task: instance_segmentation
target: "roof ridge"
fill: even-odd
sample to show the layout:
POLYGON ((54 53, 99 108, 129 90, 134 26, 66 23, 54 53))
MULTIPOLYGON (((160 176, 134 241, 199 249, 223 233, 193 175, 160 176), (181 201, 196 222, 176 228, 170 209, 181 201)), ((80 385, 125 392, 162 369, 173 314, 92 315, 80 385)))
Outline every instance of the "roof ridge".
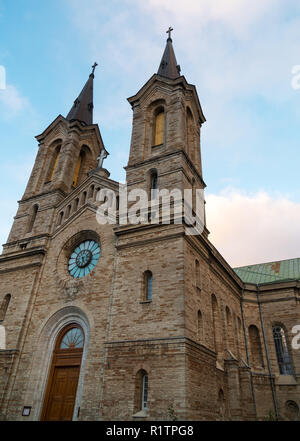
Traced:
POLYGON ((280 262, 280 263, 282 262, 298 260, 300 261, 300 257, 298 257, 296 258, 285 259, 279 260, 271 261, 259 263, 246 265, 241 266, 232 268, 235 269, 240 269, 245 268, 252 267, 260 265, 272 264, 280 262))

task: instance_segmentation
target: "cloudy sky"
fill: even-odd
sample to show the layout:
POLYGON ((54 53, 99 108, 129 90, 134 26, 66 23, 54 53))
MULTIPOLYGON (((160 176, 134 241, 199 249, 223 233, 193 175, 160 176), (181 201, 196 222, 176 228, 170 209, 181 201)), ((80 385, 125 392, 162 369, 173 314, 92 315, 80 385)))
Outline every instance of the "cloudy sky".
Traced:
POLYGON ((5 243, 19 200, 23 194, 37 150, 35 136, 42 132, 59 114, 66 115, 87 78, 94 60, 98 62, 95 81, 95 120, 99 125, 110 156, 106 163, 113 179, 124 181, 131 133, 131 109, 126 98, 135 94, 157 69, 165 46, 166 30, 171 24, 174 29, 173 40, 177 60, 188 82, 196 85, 203 110, 207 120, 202 129, 202 147, 204 178, 206 183, 207 217, 210 239, 231 265, 236 266, 290 258, 300 256, 300 182, 299 178, 300 140, 300 90, 295 73, 300 65, 300 4, 298 0, 213 0, 209 2, 201 0, 66 0, 0 0, 0 65, 6 69, 6 88, 0 91, 0 144, 1 150, 0 177, 0 242, 5 243))

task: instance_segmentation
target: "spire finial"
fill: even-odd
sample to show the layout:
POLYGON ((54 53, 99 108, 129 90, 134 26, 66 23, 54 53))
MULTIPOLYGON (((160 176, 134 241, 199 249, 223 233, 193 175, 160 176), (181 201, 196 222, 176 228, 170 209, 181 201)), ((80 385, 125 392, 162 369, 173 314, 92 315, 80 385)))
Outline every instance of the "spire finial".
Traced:
POLYGON ((157 73, 161 76, 171 79, 175 79, 179 77, 180 75, 180 68, 177 64, 171 37, 171 33, 174 29, 170 26, 168 30, 166 32, 168 35, 167 41, 164 53, 157 73))
POLYGON ((77 120, 85 125, 89 125, 93 124, 93 88, 94 72, 97 65, 96 61, 92 67, 92 71, 78 98, 76 98, 72 107, 66 118, 66 119, 70 121, 77 120))
POLYGON ((174 29, 170 26, 166 32, 168 35, 168 39, 171 39, 171 33, 174 29))
POLYGON ((91 75, 94 75, 95 69, 98 65, 98 64, 96 61, 92 67, 92 71, 91 75))

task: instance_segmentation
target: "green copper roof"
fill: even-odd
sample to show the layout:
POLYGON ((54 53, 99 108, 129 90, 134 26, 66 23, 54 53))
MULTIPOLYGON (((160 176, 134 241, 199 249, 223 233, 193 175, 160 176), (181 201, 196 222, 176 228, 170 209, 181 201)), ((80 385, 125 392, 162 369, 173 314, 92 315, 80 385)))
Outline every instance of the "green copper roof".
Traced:
POLYGON ((271 262, 262 264, 258 264, 234 268, 234 270, 241 280, 246 283, 259 284, 290 280, 300 280, 300 258, 294 258, 296 259, 282 260, 284 261, 271 262))

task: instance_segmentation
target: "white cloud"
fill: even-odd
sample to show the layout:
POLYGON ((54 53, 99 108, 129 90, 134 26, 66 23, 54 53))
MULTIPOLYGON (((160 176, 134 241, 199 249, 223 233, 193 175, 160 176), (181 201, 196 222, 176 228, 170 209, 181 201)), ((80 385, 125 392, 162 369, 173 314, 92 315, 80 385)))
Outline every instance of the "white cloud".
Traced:
POLYGON ((8 117, 9 118, 17 115, 23 110, 29 106, 29 102, 27 98, 23 97, 15 86, 7 84, 6 88, 0 91, 0 113, 4 118, 8 117))
POLYGON ((207 224, 210 234, 209 238, 226 260, 233 266, 237 266, 300 257, 300 237, 299 233, 300 217, 300 203, 296 203, 284 196, 273 197, 263 191, 252 195, 245 194, 235 189, 227 189, 221 195, 208 194, 206 198, 207 224))
POLYGON ((213 0, 209 2, 205 1, 185 0, 183 3, 182 0, 164 0, 164 3, 160 0, 148 0, 148 2, 143 2, 143 7, 153 12, 158 21, 175 20, 180 26, 188 25, 190 32, 193 32, 192 26, 196 24, 198 29, 210 22, 223 22, 236 32, 240 34, 245 33, 252 24, 266 14, 274 12, 277 8, 281 0, 265 0, 261 2, 253 2, 253 0, 213 0))

